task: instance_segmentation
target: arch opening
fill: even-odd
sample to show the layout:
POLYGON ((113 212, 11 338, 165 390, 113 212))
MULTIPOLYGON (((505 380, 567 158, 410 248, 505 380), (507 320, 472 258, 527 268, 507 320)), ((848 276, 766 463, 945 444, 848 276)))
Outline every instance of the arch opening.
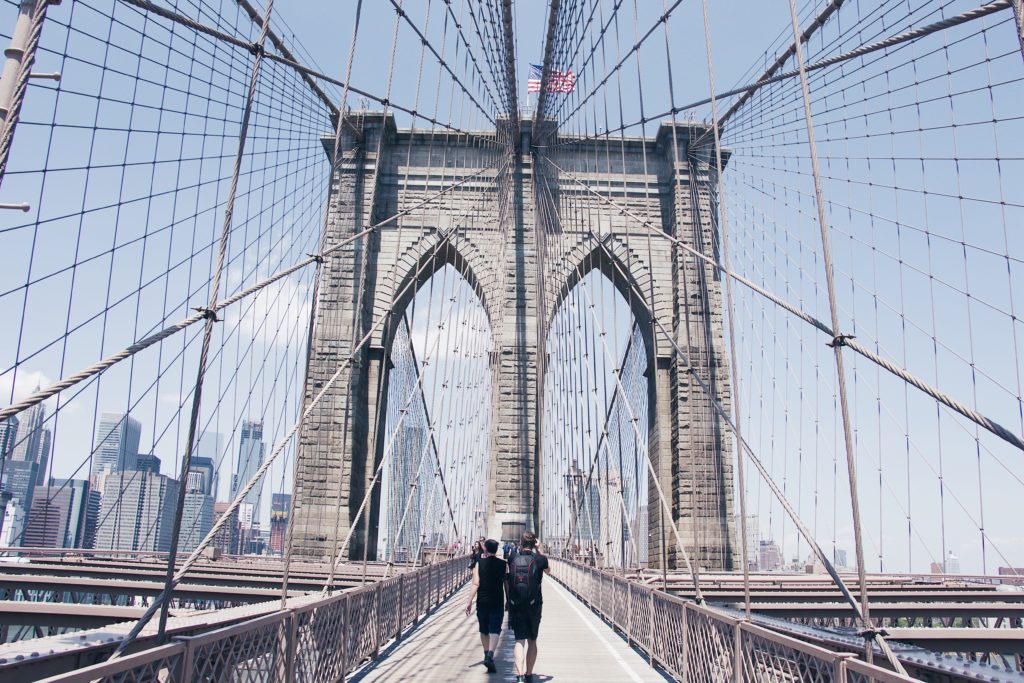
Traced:
POLYGON ((542 535, 551 552, 574 556, 604 567, 626 568, 647 565, 650 546, 648 514, 648 465, 649 433, 653 425, 654 391, 647 311, 622 293, 635 292, 635 288, 621 286, 596 259, 587 259, 586 270, 578 269, 559 297, 549 323, 545 351, 546 366, 543 378, 541 464, 543 485, 540 500, 542 535))
POLYGON ((384 561, 419 563, 426 556, 450 552, 483 533, 486 517, 487 485, 490 464, 491 384, 490 354, 493 343, 488 313, 467 269, 449 261, 440 264, 427 278, 418 277, 418 286, 396 310, 385 338, 386 363, 381 395, 384 430, 378 441, 377 461, 381 467, 381 482, 376 504, 377 532, 376 557, 384 561))

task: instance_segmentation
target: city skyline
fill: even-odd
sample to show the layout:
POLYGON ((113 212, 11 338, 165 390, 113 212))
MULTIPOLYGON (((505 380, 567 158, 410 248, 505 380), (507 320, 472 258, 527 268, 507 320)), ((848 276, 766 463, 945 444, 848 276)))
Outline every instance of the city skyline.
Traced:
MULTIPOLYGON (((100 412, 93 448, 93 466, 88 478, 51 478, 48 473, 51 440, 45 401, 24 412, 22 421, 15 417, 0 423, 0 525, 0 539, 24 547, 74 547, 104 549, 166 551, 169 547, 174 506, 180 486, 177 478, 164 472, 164 460, 153 453, 140 453, 144 423, 130 415, 109 411, 100 412)), ((224 436, 209 432, 198 439, 186 483, 179 551, 191 552, 213 526, 222 469, 224 436)), ((239 461, 231 484, 240 488, 239 477, 250 477, 265 456, 261 420, 246 420, 239 434, 239 461)), ((246 537, 259 537, 259 511, 254 503, 245 503, 244 512, 246 537)), ((255 489, 248 498, 259 502, 261 489, 255 489)), ((242 550, 240 541, 235 541, 234 550, 242 550)))

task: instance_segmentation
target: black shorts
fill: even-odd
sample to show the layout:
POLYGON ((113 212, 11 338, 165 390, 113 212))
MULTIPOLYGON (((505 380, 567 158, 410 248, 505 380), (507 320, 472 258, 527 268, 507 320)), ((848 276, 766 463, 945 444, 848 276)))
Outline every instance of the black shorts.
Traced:
POLYGON ((500 634, 504 615, 504 610, 502 606, 485 606, 477 605, 477 614, 479 625, 479 632, 482 634, 500 634))
POLYGON ((515 640, 537 640, 542 613, 542 605, 537 605, 522 609, 514 609, 509 611, 509 628, 513 630, 514 634, 515 640))

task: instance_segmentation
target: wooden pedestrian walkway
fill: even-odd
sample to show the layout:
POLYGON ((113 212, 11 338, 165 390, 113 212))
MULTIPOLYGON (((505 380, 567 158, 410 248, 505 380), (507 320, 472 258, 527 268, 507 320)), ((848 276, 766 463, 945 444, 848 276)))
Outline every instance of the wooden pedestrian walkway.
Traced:
MULTIPOLYGON (((562 683, 585 681, 589 683, 662 683, 668 679, 651 667, 643 656, 630 648, 624 640, 586 607, 548 576, 543 584, 544 610, 540 631, 538 661, 534 672, 536 681, 562 683)), ((466 617, 464 610, 468 595, 468 586, 457 593, 367 670, 353 676, 348 680, 369 683, 476 681, 495 683, 515 680, 512 633, 504 628, 495 658, 498 666, 498 674, 487 674, 483 664, 475 612, 466 617)))

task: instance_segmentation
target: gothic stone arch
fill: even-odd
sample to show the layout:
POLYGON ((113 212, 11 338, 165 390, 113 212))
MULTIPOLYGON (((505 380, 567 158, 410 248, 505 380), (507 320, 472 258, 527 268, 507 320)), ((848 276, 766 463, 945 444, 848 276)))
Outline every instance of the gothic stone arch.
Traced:
MULTIPOLYGON (((534 188, 545 162, 529 153, 529 125, 524 121, 524 152, 514 171, 516 191, 511 203, 498 201, 493 174, 484 173, 435 201, 414 209, 423 200, 461 178, 499 166, 498 152, 463 134, 397 131, 392 117, 369 111, 346 115, 340 159, 332 180, 330 214, 323 246, 328 249, 377 221, 407 211, 369 236, 345 245, 323 264, 305 396, 308 402, 341 366, 341 375, 311 415, 300 435, 295 488, 294 551, 310 557, 332 557, 346 537, 372 476, 378 403, 386 369, 387 327, 374 328, 396 300, 409 295, 402 288, 423 276, 412 275, 437 245, 444 242, 442 261, 463 265, 491 320, 493 340, 492 454, 487 532, 498 539, 538 524, 537 316, 553 315, 561 286, 571 286, 572 273, 580 263, 623 266, 660 321, 675 332, 679 347, 686 346, 685 319, 690 320, 690 358, 729 406, 729 376, 724 362, 720 284, 711 268, 682 267, 678 252, 667 239, 652 238, 649 259, 644 228, 594 198, 592 209, 602 220, 593 228, 615 259, 600 260, 586 234, 565 236, 566 254, 547 254, 547 263, 563 264, 563 282, 545 288, 548 300, 538 303, 537 232, 554 226, 535 224, 538 216, 557 215, 557 202, 534 188), (372 341, 345 366, 354 342, 372 330, 372 341), (498 205, 513 207, 499 216, 498 205)), ((669 344, 654 334, 651 339, 657 419, 650 439, 655 466, 692 554, 707 568, 731 568, 736 562, 732 508, 732 446, 727 432, 669 344)), ((707 131, 693 126, 675 127, 681 161, 673 163, 672 127, 664 124, 655 140, 629 139, 622 156, 613 158, 611 196, 670 233, 708 250, 715 244, 711 219, 714 198, 690 187, 690 177, 708 176, 707 150, 689 150, 690 140, 707 131)), ((372 558, 375 531, 365 538, 360 525, 353 535, 348 554, 361 558, 365 543, 372 558)), ((578 189, 573 180, 544 171, 547 188, 578 189)), ((662 521, 653 506, 649 521, 654 530, 662 521)), ((667 559, 675 565, 675 548, 670 545, 667 559)), ((653 562, 660 557, 660 548, 650 548, 653 562)), ((594 172, 589 179, 599 181, 606 177, 594 172)))

